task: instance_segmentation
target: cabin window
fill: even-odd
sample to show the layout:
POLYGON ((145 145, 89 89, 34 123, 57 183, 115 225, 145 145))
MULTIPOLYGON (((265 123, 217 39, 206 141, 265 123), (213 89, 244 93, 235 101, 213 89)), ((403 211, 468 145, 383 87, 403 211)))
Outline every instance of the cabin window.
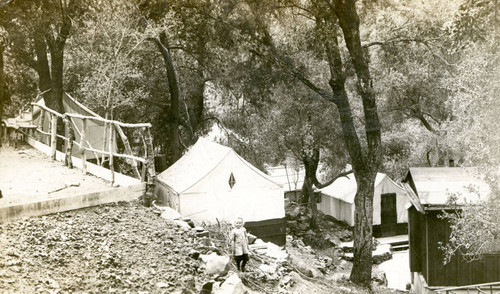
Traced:
POLYGON ((229 179, 228 183, 231 189, 232 189, 236 182, 234 177, 233 173, 231 173, 229 179))

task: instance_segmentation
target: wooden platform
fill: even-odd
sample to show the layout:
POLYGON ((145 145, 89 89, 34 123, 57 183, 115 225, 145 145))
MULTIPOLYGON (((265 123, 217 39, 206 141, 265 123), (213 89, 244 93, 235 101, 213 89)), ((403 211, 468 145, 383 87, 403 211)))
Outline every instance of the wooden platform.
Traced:
MULTIPOLYGON (((403 250, 408 249, 408 235, 396 235, 398 236, 393 236, 380 238, 376 238, 380 245, 384 245, 387 244, 391 245, 391 250, 403 250)), ((338 246, 341 248, 345 251, 352 252, 353 244, 352 240, 351 242, 343 242, 338 246)))

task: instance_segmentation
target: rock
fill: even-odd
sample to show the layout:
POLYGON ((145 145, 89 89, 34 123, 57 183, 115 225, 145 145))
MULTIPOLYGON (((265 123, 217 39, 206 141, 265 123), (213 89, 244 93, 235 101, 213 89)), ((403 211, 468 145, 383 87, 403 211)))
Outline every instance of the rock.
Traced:
POLYGON ((248 235, 247 233, 248 243, 249 244, 253 244, 257 239, 258 238, 254 235, 249 233, 248 235))
POLYGON ((341 257, 345 260, 349 261, 353 261, 354 257, 353 254, 354 256, 354 254, 350 252, 347 252, 341 257))
POLYGON ((194 259, 197 260, 200 256, 200 252, 197 251, 193 249, 191 249, 188 255, 189 256, 194 259))
POLYGON ((197 226, 197 227, 192 228, 197 232, 202 232, 206 230, 202 227, 197 226))
POLYGON ((290 261, 296 268, 298 270, 305 275, 309 277, 314 278, 322 276, 322 273, 312 265, 308 262, 292 255, 290 255, 290 261))
POLYGON ((289 220, 291 221, 287 221, 287 228, 291 228, 293 229, 297 227, 297 221, 289 220))
POLYGON ((392 258, 392 254, 391 249, 390 251, 391 245, 389 244, 381 244, 383 245, 378 245, 376 250, 374 250, 372 254, 373 258, 373 263, 375 264, 379 264, 383 262, 392 258))
POLYGON ((211 294, 213 289, 213 286, 214 282, 212 281, 210 281, 208 282, 203 285, 201 290, 199 294, 211 294))
POLYGON ((168 207, 162 207, 161 210, 162 212, 160 216, 161 217, 167 220, 173 220, 181 218, 181 214, 172 208, 168 207))
POLYGON ((224 275, 228 272, 229 268, 230 257, 228 256, 219 256, 215 253, 213 253, 209 255, 200 255, 200 258, 206 263, 205 268, 205 273, 211 275, 224 275))
POLYGON ((198 240, 198 242, 199 246, 203 246, 208 247, 214 246, 214 244, 208 237, 204 237, 198 240))
POLYGON ((379 285, 387 286, 387 279, 384 271, 374 267, 372 271, 372 282, 373 282, 379 285))
POLYGON ((299 248, 305 247, 305 245, 302 240, 299 239, 295 240, 294 241, 293 245, 294 245, 299 248))
POLYGON ((181 228, 186 229, 191 229, 190 225, 184 221, 180 220, 174 220, 174 223, 181 228))
POLYGON ((338 247, 341 243, 341 241, 339 237, 335 235, 328 234, 325 238, 325 239, 331 246, 338 247))
POLYGON ((241 280, 236 273, 234 273, 228 277, 220 286, 216 285, 214 287, 212 293, 215 294, 245 294, 249 292, 243 284, 241 280))
POLYGON ((261 264, 259 267, 259 271, 260 270, 266 275, 267 279, 274 280, 278 278, 277 271, 277 265, 275 264, 269 265, 265 264, 261 264))
POLYGON ((191 228, 194 228, 195 226, 193 221, 189 218, 182 218, 182 220, 188 224, 191 228))
POLYGON ((299 206, 297 206, 295 207, 288 212, 288 218, 291 219, 296 219, 301 213, 301 207, 299 206))
POLYGON ((196 232, 196 236, 200 238, 203 237, 209 237, 209 232, 207 231, 204 231, 200 232, 196 232))
POLYGON ((170 287, 170 284, 168 283, 162 282, 158 282, 157 284, 156 282, 156 287, 159 288, 166 288, 170 287))

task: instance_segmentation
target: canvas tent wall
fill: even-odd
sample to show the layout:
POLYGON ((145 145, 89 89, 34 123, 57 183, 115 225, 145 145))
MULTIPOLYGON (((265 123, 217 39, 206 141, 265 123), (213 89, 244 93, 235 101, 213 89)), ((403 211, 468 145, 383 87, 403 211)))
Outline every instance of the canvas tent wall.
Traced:
POLYGON ((162 203, 176 209, 184 216, 200 222, 215 222, 219 220, 230 222, 240 216, 246 221, 246 226, 249 231, 266 240, 281 244, 285 242, 284 200, 282 187, 265 174, 240 157, 233 149, 211 142, 206 139, 200 138, 182 158, 157 176, 156 194, 160 199, 162 203))
MULTIPOLYGON (((104 122, 92 120, 88 120, 87 122, 86 139, 87 137, 86 147, 90 147, 94 149, 109 151, 109 125, 107 130, 105 130, 104 122)), ((101 117, 77 101, 68 94, 64 92, 63 99, 63 103, 64 113, 69 113, 78 114, 86 116, 101 117)), ((41 108, 34 106, 33 113, 33 125, 41 125, 43 131, 48 132, 50 128, 50 114, 46 113, 42 118, 41 113, 41 108)), ((75 134, 76 142, 80 142, 80 137, 83 127, 83 123, 82 119, 76 118, 71 118, 71 123, 76 131, 75 134)), ((97 154, 87 150, 86 155, 87 159, 95 159, 97 154)), ((79 148, 73 148, 73 156, 80 157, 79 148)), ((42 143, 49 144, 50 137, 44 136, 41 139, 42 143)), ((112 146, 112 151, 116 153, 116 141, 112 146)), ((36 102, 45 106, 43 98, 36 102)))
MULTIPOLYGON (((377 173, 374 187, 373 214, 374 234, 379 235, 388 235, 404 233, 408 221, 406 205, 410 203, 409 199, 404 189, 391 180, 388 176, 382 173, 377 173)), ((318 209, 323 212, 345 222, 351 226, 354 226, 354 199, 357 189, 357 184, 354 175, 351 174, 346 177, 339 178, 335 182, 321 190, 321 201, 318 205, 318 209)))

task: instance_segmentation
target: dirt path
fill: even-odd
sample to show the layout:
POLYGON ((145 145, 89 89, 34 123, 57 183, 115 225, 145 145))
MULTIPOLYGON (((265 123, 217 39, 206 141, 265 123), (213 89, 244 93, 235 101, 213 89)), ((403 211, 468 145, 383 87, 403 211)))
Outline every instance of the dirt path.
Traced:
POLYGON ((60 162, 52 161, 49 157, 28 145, 24 145, 17 149, 10 147, 4 146, 0 148, 0 187, 3 197, 0 201, 0 206, 4 206, 19 203, 31 202, 38 199, 56 198, 71 195, 99 191, 111 188, 107 182, 99 178, 89 175, 83 176, 80 170, 76 169, 69 169, 60 162), (76 187, 72 186, 53 193, 48 193, 71 184, 76 184, 80 186, 76 187))

